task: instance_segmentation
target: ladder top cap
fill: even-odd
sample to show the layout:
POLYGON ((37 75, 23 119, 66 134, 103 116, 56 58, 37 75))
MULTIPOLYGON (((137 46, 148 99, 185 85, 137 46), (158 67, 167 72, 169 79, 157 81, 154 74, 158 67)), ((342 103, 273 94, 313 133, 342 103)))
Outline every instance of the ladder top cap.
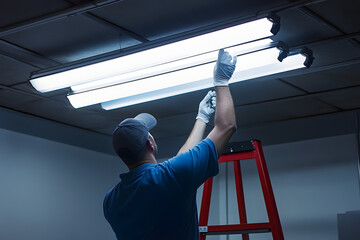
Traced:
POLYGON ((246 152, 255 150, 255 146, 253 144, 254 141, 261 142, 258 140, 249 140, 245 141, 231 142, 227 144, 223 153, 224 154, 229 154, 233 153, 246 152))

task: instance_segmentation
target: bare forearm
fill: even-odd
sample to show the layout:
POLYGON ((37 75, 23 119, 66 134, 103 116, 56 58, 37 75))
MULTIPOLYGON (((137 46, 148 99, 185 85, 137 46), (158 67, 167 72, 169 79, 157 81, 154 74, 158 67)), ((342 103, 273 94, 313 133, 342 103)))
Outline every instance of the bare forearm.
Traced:
POLYGON ((217 105, 215 115, 214 129, 210 133, 208 137, 213 141, 217 150, 218 155, 222 155, 221 154, 225 146, 233 134, 236 130, 236 121, 234 105, 230 90, 228 86, 218 86, 220 87, 215 87, 217 96, 217 105))
POLYGON ((215 89, 217 96, 217 108, 215 114, 215 121, 214 123, 215 127, 221 128, 222 129, 226 129, 236 127, 236 121, 234 105, 232 97, 230 90, 228 86, 218 86, 220 87, 215 87, 215 89))
POLYGON ((196 120, 196 121, 192 130, 187 140, 183 146, 181 148, 178 153, 179 154, 180 154, 189 150, 196 146, 201 140, 203 140, 204 135, 206 128, 206 124, 200 120, 196 120))

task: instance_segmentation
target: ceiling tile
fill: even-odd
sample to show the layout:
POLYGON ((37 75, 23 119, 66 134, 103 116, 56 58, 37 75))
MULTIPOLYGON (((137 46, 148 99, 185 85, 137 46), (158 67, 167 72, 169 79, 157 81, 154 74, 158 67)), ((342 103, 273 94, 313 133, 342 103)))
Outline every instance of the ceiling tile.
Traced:
POLYGON ((313 65, 310 67, 315 67, 334 64, 343 62, 360 58, 360 45, 355 45, 349 41, 345 40, 337 41, 329 42, 322 44, 310 45, 309 47, 313 52, 315 59, 313 65))
POLYGON ((337 109, 318 100, 314 98, 308 97, 302 97, 293 99, 274 101, 246 106, 241 106, 236 108, 236 113, 237 117, 238 125, 252 125, 260 123, 293 119, 302 117, 315 115, 327 113, 336 111, 337 109))
POLYGON ((249 103, 260 102, 264 101, 292 96, 299 95, 303 94, 304 92, 276 79, 268 80, 261 80, 255 79, 253 80, 243 81, 230 85, 235 105, 241 105, 249 103))
POLYGON ((19 0, 15 1, 0 1, 0 7, 1 11, 0 18, 0 23, 1 23, 0 27, 4 27, 9 25, 14 24, 34 18, 65 9, 69 6, 65 1, 59 0, 54 0, 50 1, 46 0, 34 0, 30 1, 26 0, 19 0))
POLYGON ((354 64, 352 65, 324 70, 325 71, 316 72, 292 77, 284 78, 282 79, 292 84, 309 92, 315 92, 347 87, 352 86, 356 86, 360 85, 360 64, 354 64))
POLYGON ((303 43, 316 41, 339 35, 338 33, 329 29, 329 28, 296 9, 292 9, 277 13, 280 16, 281 24, 279 33, 272 38, 276 41, 283 41, 289 46, 293 47, 303 43))
POLYGON ((37 97, 24 94, 20 93, 22 92, 17 92, 5 89, 1 89, 0 87, 0 105, 6 107, 17 109, 18 109, 18 106, 25 104, 29 102, 34 101, 38 99, 37 97))
POLYGON ((353 88, 340 90, 324 94, 319 97, 318 98, 326 102, 328 102, 343 109, 347 110, 360 108, 360 87, 358 86, 353 88))
POLYGON ((18 61, 2 55, 0 55, 0 78, 1 84, 9 86, 22 82, 24 82, 28 80, 31 72, 37 70, 37 69, 29 65, 22 63, 18 61))
POLYGON ((277 0, 269 1, 265 0, 249 1, 240 1, 228 0, 216 1, 200 0, 194 1, 190 0, 174 1, 158 0, 156 3, 145 0, 139 0, 137 1, 124 1, 115 5, 98 9, 92 12, 108 20, 133 31, 151 40, 182 32, 209 25, 221 21, 249 16, 253 16, 257 11, 267 9, 277 4, 280 5, 288 2, 283 0, 277 0), (127 12, 132 14, 123 14, 119 19, 118 14, 127 12), (139 19, 143 19, 140 24, 139 19))
POLYGON ((54 60, 65 63, 101 54, 120 49, 133 44, 127 43, 128 38, 120 35, 119 32, 109 27, 104 27, 104 25, 82 15, 77 15, 72 17, 66 18, 35 27, 3 37, 8 41, 36 52, 54 60), (56 28, 56 32, 52 30, 56 28))
POLYGON ((354 0, 342 0, 340 1, 325 1, 318 4, 310 5, 309 8, 313 10, 332 24, 347 33, 357 32, 360 31, 360 16, 359 12, 360 6, 360 1, 354 0))
POLYGON ((60 102, 40 99, 40 100, 31 102, 23 105, 19 107, 19 111, 20 110, 24 112, 28 112, 38 116, 57 121, 62 122, 74 126, 76 126, 87 129, 101 124, 105 121, 107 121, 106 115, 102 115, 97 113, 98 112, 93 113, 89 111, 70 108, 69 106, 64 106, 64 104, 60 102))

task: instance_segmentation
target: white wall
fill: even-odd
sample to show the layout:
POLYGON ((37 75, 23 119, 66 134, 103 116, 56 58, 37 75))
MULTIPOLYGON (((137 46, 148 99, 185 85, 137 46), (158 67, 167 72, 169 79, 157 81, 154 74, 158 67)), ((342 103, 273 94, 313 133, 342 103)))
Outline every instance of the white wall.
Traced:
POLYGON ((105 194, 118 180, 118 173, 127 170, 116 156, 97 152, 65 144, 2 129, 0 129, 0 239, 7 240, 14 240, 25 239, 30 240, 49 239, 53 240, 76 239, 98 240, 115 239, 113 232, 103 216, 102 209, 102 201, 105 194))

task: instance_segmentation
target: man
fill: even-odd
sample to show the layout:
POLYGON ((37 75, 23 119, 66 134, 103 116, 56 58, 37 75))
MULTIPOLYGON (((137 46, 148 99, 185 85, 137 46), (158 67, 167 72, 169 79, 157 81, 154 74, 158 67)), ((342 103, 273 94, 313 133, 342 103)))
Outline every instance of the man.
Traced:
POLYGON ((199 105, 199 110, 195 124, 191 133, 184 145, 176 156, 162 163, 157 163, 155 158, 157 150, 156 142, 149 132, 156 124, 155 118, 149 114, 141 114, 134 118, 126 119, 119 124, 113 135, 113 145, 115 150, 128 167, 130 172, 120 175, 121 181, 106 194, 104 201, 104 214, 119 240, 138 240, 142 239, 161 240, 191 240, 199 238, 196 199, 196 190, 205 181, 218 173, 218 157, 226 144, 236 129, 236 123, 234 107, 232 97, 228 86, 228 82, 234 71, 236 63, 236 57, 232 58, 226 51, 220 50, 214 70, 214 85, 216 93, 216 106, 214 127, 206 139, 202 140, 210 116, 214 111, 214 101, 215 93, 210 91, 199 105))

